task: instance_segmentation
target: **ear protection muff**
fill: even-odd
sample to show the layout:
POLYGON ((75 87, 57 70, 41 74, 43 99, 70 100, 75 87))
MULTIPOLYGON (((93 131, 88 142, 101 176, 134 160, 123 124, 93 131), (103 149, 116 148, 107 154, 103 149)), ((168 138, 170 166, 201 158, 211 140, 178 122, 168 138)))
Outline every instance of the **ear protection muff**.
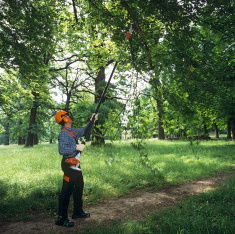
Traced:
POLYGON ((70 121, 69 117, 65 116, 63 119, 64 124, 65 123, 68 123, 70 121))

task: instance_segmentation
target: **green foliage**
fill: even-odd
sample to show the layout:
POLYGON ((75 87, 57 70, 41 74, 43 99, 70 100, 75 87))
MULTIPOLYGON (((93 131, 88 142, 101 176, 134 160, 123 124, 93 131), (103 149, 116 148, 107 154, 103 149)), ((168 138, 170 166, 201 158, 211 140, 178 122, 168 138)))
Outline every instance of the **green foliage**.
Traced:
MULTIPOLYGON (((104 133, 105 137, 111 140, 121 139, 122 128, 121 123, 121 112, 122 104, 114 100, 110 101, 108 100, 104 103, 103 103, 100 109, 99 114, 98 120, 96 126, 98 129, 102 130, 102 133, 104 133)), ((71 112, 73 116, 74 119, 73 126, 81 127, 85 127, 91 117, 91 113, 93 113, 96 107, 96 105, 91 103, 91 102, 86 101, 84 102, 80 102, 72 106, 71 112)))
POLYGON ((153 102, 149 96, 143 96, 145 95, 137 97, 134 101, 132 109, 128 115, 128 123, 127 128, 131 130, 131 133, 133 138, 146 139, 156 136, 157 131, 156 133, 157 120, 156 122, 157 117, 156 110, 155 110, 153 102))
MULTIPOLYGON (((217 5, 209 4, 198 10, 199 18, 188 26, 182 29, 180 25, 171 28, 162 43, 162 46, 166 48, 166 53, 163 58, 164 64, 162 73, 161 73, 164 86, 164 97, 169 103, 170 112, 166 113, 165 120, 168 126, 170 120, 176 117, 180 128, 185 128, 182 124, 187 125, 188 134, 192 136, 195 135, 200 135, 204 126, 210 127, 214 122, 223 126, 227 120, 234 112, 234 87, 233 83, 234 72, 231 64, 233 49, 231 38, 226 37, 228 32, 233 36, 233 27, 229 26, 233 17, 231 11, 235 6, 228 1, 217 5), (220 21, 220 30, 216 25, 216 21, 220 21)), ((181 4, 186 4, 183 0, 181 4)))
POLYGON ((157 128, 162 122, 166 136, 172 138, 177 137, 208 137, 208 132, 213 124, 224 130, 228 122, 235 126, 234 59, 234 3, 225 0, 219 1, 164 1, 88 0, 76 0, 77 17, 72 10, 72 1, 50 0, 23 0, 15 1, 8 0, 0 2, 0 66, 7 75, 1 75, 0 90, 1 113, 0 122, 4 124, 6 117, 10 123, 9 129, 6 133, 12 143, 19 137, 25 137, 24 132, 29 131, 37 133, 42 141, 46 141, 53 135, 51 140, 55 139, 56 130, 50 119, 57 107, 70 109, 74 113, 76 126, 86 125, 94 107, 91 103, 93 95, 97 98, 105 84, 104 79, 98 80, 100 72, 108 70, 108 65, 115 61, 119 61, 115 85, 109 93, 110 98, 128 96, 125 90, 121 95, 123 87, 127 88, 129 84, 129 74, 134 70, 150 77, 151 89, 147 97, 141 96, 133 105, 133 109, 125 115, 121 114, 121 103, 108 101, 101 110, 100 121, 96 126, 96 130, 110 139, 116 139, 120 138, 124 118, 128 118, 127 130, 131 130, 133 137, 138 138, 150 138, 160 133, 157 128), (66 104, 58 104, 51 102, 50 91, 53 87, 58 89, 67 97, 66 104), (32 92, 36 92, 39 96, 37 102, 39 115, 36 119, 34 125, 29 127, 30 110, 35 107, 32 92), (125 34, 132 24, 133 29, 132 38, 126 41, 125 34), (22 125, 18 132, 17 128, 18 124, 22 125))
POLYGON ((122 122, 122 113, 120 113, 120 103, 117 107, 116 105, 116 109, 113 109, 109 110, 107 119, 106 120, 104 123, 103 128, 104 126, 105 135, 108 139, 112 141, 116 140, 120 140, 122 136, 123 129, 122 122))
MULTIPOLYGON (((4 101, 1 106, 1 110, 2 114, 0 121, 5 128, 5 134, 9 135, 10 143, 15 143, 19 142, 20 137, 23 145, 27 135, 28 129, 28 120, 30 114, 28 110, 32 107, 34 98, 30 90, 25 85, 20 82, 19 77, 19 73, 13 71, 9 71, 9 73, 3 73, 0 85, 1 85, 3 91, 0 95, 4 101)), ((51 118, 52 112, 47 110, 54 105, 48 96, 48 94, 45 87, 41 87, 40 97, 39 102, 39 107, 37 119, 38 124, 34 125, 31 131, 39 136, 39 140, 49 141, 48 137, 46 133, 47 131, 46 126, 49 123, 44 120, 51 118)), ((1 141, 0 139, 0 143, 4 143, 5 139, 4 134, 1 141)))
POLYGON ((149 155, 147 149, 144 145, 145 145, 145 142, 143 140, 139 140, 137 139, 136 141, 131 143, 131 144, 135 150, 136 149, 139 155, 139 161, 141 165, 142 165, 147 169, 145 170, 150 170, 152 174, 154 174, 158 180, 163 181, 164 179, 163 175, 160 172, 157 168, 153 166, 151 160, 149 159, 149 155))
POLYGON ((13 66, 18 68, 22 79, 26 79, 25 81, 34 89, 39 88, 46 80, 47 76, 46 76, 48 61, 49 57, 54 53, 55 40, 55 34, 57 30, 56 17, 59 10, 56 5, 59 1, 30 1, 22 0, 20 1, 5 1, 1 2, 1 8, 2 10, 0 16, 1 27, 0 38, 1 48, 0 52, 2 60, 1 63, 1 67, 7 68, 13 66))

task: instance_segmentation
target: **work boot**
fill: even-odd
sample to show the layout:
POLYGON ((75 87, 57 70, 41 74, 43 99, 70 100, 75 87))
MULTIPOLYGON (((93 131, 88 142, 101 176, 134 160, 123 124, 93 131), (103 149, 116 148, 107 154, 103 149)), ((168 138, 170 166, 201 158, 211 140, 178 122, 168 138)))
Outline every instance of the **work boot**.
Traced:
POLYGON ((90 213, 82 211, 83 212, 81 212, 78 214, 74 214, 72 215, 72 219, 85 218, 86 218, 90 217, 90 213))
POLYGON ((65 219, 61 217, 58 217, 58 218, 55 223, 55 224, 59 226, 70 227, 74 227, 74 222, 70 221, 69 219, 65 219))

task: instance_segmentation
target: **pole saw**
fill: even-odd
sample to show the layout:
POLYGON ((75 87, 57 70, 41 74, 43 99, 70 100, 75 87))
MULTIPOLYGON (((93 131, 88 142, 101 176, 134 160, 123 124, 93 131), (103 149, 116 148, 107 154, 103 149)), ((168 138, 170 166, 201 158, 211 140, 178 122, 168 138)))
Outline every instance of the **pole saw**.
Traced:
MULTIPOLYGON (((92 126, 92 127, 88 129, 89 128, 85 129, 85 130, 83 139, 81 140, 82 144, 85 144, 85 142, 90 140, 90 136, 92 131, 95 119, 95 115, 99 113, 98 112, 102 103, 102 102, 104 99, 108 88, 111 80, 116 69, 118 62, 119 61, 116 61, 113 68, 107 83, 104 90, 103 91, 98 103, 94 112, 94 114, 89 124, 93 125, 92 126)), ((128 32, 126 32, 125 37, 128 41, 132 36, 133 30, 133 28, 131 24, 128 32)))
POLYGON ((98 103, 94 112, 94 114, 89 124, 93 125, 92 126, 91 128, 86 128, 85 130, 83 139, 80 140, 82 144, 85 144, 85 142, 90 140, 90 137, 94 123, 95 119, 95 115, 99 113, 98 112, 107 92, 110 82, 113 76, 117 66, 118 62, 119 61, 116 61, 113 68, 107 83, 102 93, 98 103))

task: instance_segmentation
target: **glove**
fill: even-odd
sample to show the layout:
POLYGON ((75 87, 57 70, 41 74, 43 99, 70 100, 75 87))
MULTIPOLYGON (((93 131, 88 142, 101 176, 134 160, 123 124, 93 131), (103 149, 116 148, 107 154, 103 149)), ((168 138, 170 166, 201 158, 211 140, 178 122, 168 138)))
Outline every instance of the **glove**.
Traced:
POLYGON ((98 115, 100 114, 97 114, 93 113, 90 120, 96 122, 98 119, 98 115))
POLYGON ((85 149, 85 145, 80 143, 76 145, 76 150, 80 152, 81 152, 85 149))

